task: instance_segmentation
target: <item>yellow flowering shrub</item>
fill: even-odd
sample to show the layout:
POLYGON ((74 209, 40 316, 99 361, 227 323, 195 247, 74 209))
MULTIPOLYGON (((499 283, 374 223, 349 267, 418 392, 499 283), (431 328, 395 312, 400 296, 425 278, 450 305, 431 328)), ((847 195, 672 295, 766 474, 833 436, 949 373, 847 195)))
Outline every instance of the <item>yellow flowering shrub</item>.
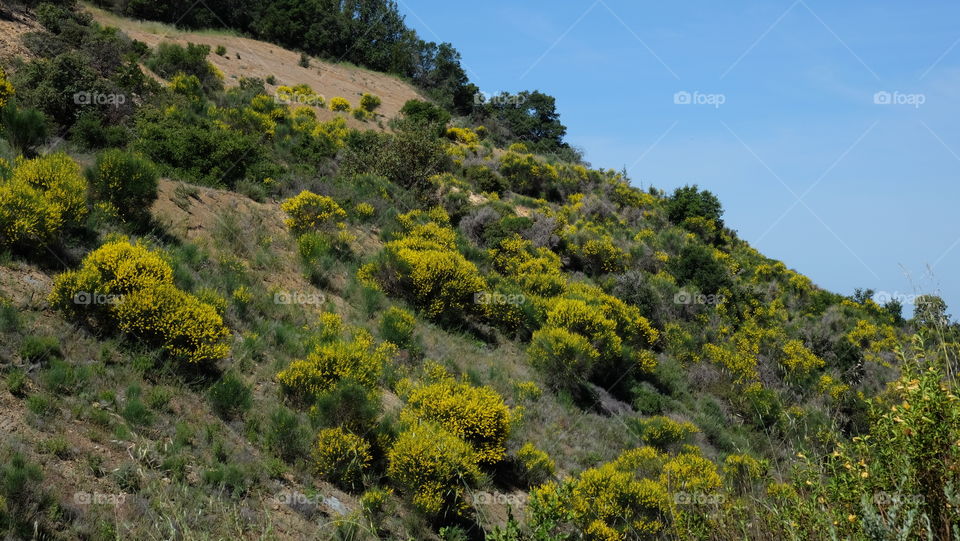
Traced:
POLYGON ((527 352, 530 362, 543 376, 551 387, 558 389, 574 389, 589 379, 600 355, 596 348, 583 336, 558 327, 545 327, 535 332, 532 337, 527 352))
POLYGON ((354 210, 354 216, 360 221, 366 221, 373 217, 375 213, 375 208, 371 204, 364 202, 355 205, 354 210))
POLYGON ((545 327, 561 328, 586 338, 592 347, 596 349, 600 358, 612 358, 620 355, 622 340, 616 331, 616 323, 605 315, 602 309, 596 306, 592 306, 581 300, 564 298, 557 300, 547 314, 545 327))
POLYGON ((229 345, 225 342, 230 333, 224 325, 221 317, 213 306, 201 302, 195 297, 171 284, 159 284, 152 287, 146 287, 125 295, 122 301, 118 303, 113 311, 121 330, 161 346, 168 354, 194 364, 211 364, 229 355, 229 345))
POLYGON ((517 452, 516 459, 520 467, 520 475, 529 485, 541 484, 554 475, 555 471, 555 463, 546 452, 539 449, 531 443, 527 441, 517 452))
POLYGON ((835 400, 839 400, 850 390, 849 386, 837 380, 829 374, 822 374, 817 384, 817 388, 820 393, 827 395, 835 400))
POLYGON ((424 513, 434 516, 447 512, 462 514, 468 509, 469 505, 465 498, 468 487, 478 481, 481 475, 475 451, 469 444, 447 431, 432 423, 420 423, 401 433, 387 453, 388 464, 387 475, 399 487, 409 494, 414 505, 424 513))
POLYGON ((397 240, 387 243, 381 270, 385 283, 379 284, 392 293, 409 298, 410 302, 424 311, 430 319, 462 322, 464 315, 480 310, 475 301, 476 295, 486 289, 486 282, 475 265, 464 257, 455 247, 456 233, 443 222, 446 215, 433 217, 426 223, 417 226, 412 220, 424 218, 419 214, 415 216, 402 215, 399 220, 408 230, 407 234, 397 240))
POLYGON ((534 527, 562 527, 565 523, 574 526, 583 534, 583 538, 592 541, 624 541, 640 539, 656 539, 670 523, 670 496, 662 485, 651 479, 639 478, 616 461, 583 471, 577 478, 559 483, 548 483, 531 491, 530 505, 534 527))
POLYGON ((330 100, 330 110, 338 112, 349 112, 351 108, 349 101, 345 98, 341 97, 335 97, 330 100))
POLYGON ((625 269, 627 254, 614 244, 611 237, 606 235, 599 239, 591 239, 574 248, 575 255, 589 274, 594 275, 621 272, 625 269))
POLYGON ((816 369, 822 368, 826 363, 805 346, 801 340, 789 340, 782 347, 782 356, 780 361, 783 366, 787 368, 788 372, 794 375, 801 376, 805 375, 816 369))
POLYGON ((302 106, 307 106, 321 108, 325 108, 325 100, 323 96, 316 94, 314 90, 308 85, 304 84, 300 84, 293 87, 282 85, 276 89, 276 95, 277 101, 289 104, 296 104, 302 106))
POLYGON ((362 437, 347 431, 340 427, 321 430, 318 434, 312 449, 313 466, 318 475, 327 480, 348 489, 354 489, 362 484, 362 476, 370 466, 372 459, 370 445, 362 437))
POLYGON ((514 385, 515 393, 518 400, 537 400, 542 396, 543 391, 534 381, 523 381, 519 382, 515 382, 514 385))
POLYGON ((559 179, 559 173, 555 167, 542 161, 532 154, 521 153, 511 150, 502 156, 500 166, 500 173, 505 178, 512 189, 520 193, 536 195, 542 193, 547 187, 556 183, 559 179))
POLYGON ((360 496, 360 506, 367 514, 376 514, 383 510, 388 500, 393 493, 393 489, 387 488, 376 487, 367 490, 360 496))
POLYGON ((320 195, 304 190, 299 194, 281 203, 281 209, 291 217, 286 220, 287 226, 294 232, 298 234, 328 226, 332 223, 346 217, 346 213, 332 198, 320 195))
POLYGON ((172 268, 156 252, 152 252, 141 245, 121 241, 106 244, 86 257, 80 269, 63 273, 55 281, 50 297, 52 304, 78 317, 93 318, 103 325, 114 325, 122 331, 136 336, 160 347, 171 356, 193 364, 209 364, 226 357, 230 351, 227 339, 230 334, 216 308, 177 288, 173 283, 172 268))
POLYGON ((714 493, 722 487, 723 481, 717 470, 716 464, 710 460, 695 453, 682 453, 667 461, 663 466, 663 470, 660 479, 661 484, 672 493, 682 492, 706 494, 714 493))
POLYGON ((470 444, 476 452, 476 458, 480 463, 491 464, 499 462, 506 453, 505 444, 511 429, 511 410, 496 391, 486 386, 478 387, 456 381, 451 376, 431 384, 414 386, 409 392, 406 405, 401 412, 401 421, 411 425, 424 421, 432 422, 470 444))
POLYGON ((185 96, 193 100, 198 100, 202 99, 204 95, 202 81, 195 75, 188 75, 184 73, 178 73, 169 80, 168 88, 175 94, 185 96))
POLYGON ((6 73, 1 66, 0 69, 0 109, 5 107, 10 98, 15 94, 15 90, 11 82, 7 78, 6 73))
POLYGON ((648 444, 661 449, 686 441, 692 435, 700 431, 693 423, 685 421, 677 421, 665 416, 655 416, 649 418, 638 420, 637 425, 638 431, 642 439, 648 444))
POLYGON ((766 471, 766 464, 746 454, 731 454, 726 457, 722 468, 724 477, 730 485, 745 493, 754 483, 762 478, 766 471))
POLYGON ((328 391, 338 382, 345 379, 352 380, 368 388, 375 387, 382 373, 385 363, 394 356, 396 347, 386 342, 375 347, 372 336, 364 330, 357 330, 351 341, 335 341, 319 344, 305 359, 292 362, 288 367, 277 374, 276 378, 286 392, 299 400, 308 402, 321 393, 328 391))
POLYGON ((360 104, 360 108, 365 111, 371 113, 377 109, 381 105, 382 101, 380 97, 369 93, 365 93, 361 95, 360 104))
POLYGON ((451 127, 446 130, 446 137, 451 140, 459 144, 470 146, 479 144, 479 137, 476 132, 475 132, 469 128, 451 127))
POLYGON ((0 246, 14 246, 27 247, 36 242, 52 242, 66 229, 78 226, 86 215, 87 184, 77 163, 64 153, 57 153, 29 160, 18 159, 13 172, 5 179, 0 179, 0 246))
POLYGON ((893 327, 888 325, 876 325, 865 320, 859 320, 854 329, 847 334, 847 341, 862 350, 867 361, 882 362, 881 353, 895 351, 898 345, 896 333, 893 327))

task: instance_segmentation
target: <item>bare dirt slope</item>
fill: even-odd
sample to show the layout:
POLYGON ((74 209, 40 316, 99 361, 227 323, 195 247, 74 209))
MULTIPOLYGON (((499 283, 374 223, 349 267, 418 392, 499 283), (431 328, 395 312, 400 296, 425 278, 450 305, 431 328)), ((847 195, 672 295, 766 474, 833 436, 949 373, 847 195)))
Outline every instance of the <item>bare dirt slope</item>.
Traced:
POLYGON ((28 50, 24 47, 21 41, 23 34, 33 31, 43 30, 41 26, 30 16, 17 9, 8 8, 0 4, 0 59, 8 60, 18 56, 28 58, 32 56, 28 50))
MULTIPOLYGON (((164 41, 185 45, 189 43, 208 45, 213 52, 221 45, 228 51, 223 57, 212 53, 208 58, 225 76, 225 83, 229 86, 237 85, 241 77, 253 77, 265 80, 271 75, 276 78, 276 85, 267 85, 268 92, 274 92, 279 85, 307 84, 317 93, 328 99, 338 96, 346 98, 356 107, 363 93, 370 93, 382 98, 382 104, 376 112, 389 120, 397 115, 405 102, 411 99, 423 99, 415 88, 396 77, 344 64, 336 64, 312 58, 307 68, 300 66, 300 54, 269 43, 222 33, 181 31, 171 26, 122 18, 88 5, 95 19, 102 24, 118 27, 129 36, 153 47, 164 41)), ((346 117, 349 126, 366 129, 377 129, 376 122, 362 122, 344 114, 323 109, 317 111, 319 120, 329 120, 337 116, 346 117)))

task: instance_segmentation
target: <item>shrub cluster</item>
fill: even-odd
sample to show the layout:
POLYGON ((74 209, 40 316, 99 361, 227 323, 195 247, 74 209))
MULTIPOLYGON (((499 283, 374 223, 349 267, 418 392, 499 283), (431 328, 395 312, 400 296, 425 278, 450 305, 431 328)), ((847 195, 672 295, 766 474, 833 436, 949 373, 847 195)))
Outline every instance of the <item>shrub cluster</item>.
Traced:
POLYGON ((434 516, 448 513, 463 514, 469 506, 466 497, 467 488, 478 481, 481 475, 474 449, 463 440, 432 423, 420 423, 401 433, 389 451, 387 474, 399 487, 411 494, 414 505, 424 513, 434 516))
POLYGON ((87 173, 93 198, 111 204, 117 213, 124 218, 134 220, 142 220, 149 216, 149 207, 157 197, 158 181, 158 174, 153 164, 143 157, 117 149, 112 149, 99 154, 95 164, 87 173))
POLYGON ((287 226, 295 233, 300 234, 314 230, 329 229, 332 224, 345 218, 347 214, 332 198, 316 194, 305 190, 298 195, 284 201, 280 208, 290 216, 286 221, 287 226))
POLYGON ((141 245, 125 241, 116 241, 104 245, 86 256, 80 269, 64 273, 57 277, 50 295, 51 303, 77 317, 86 319, 105 327, 113 327, 163 349, 171 357, 196 365, 209 365, 228 356, 230 349, 227 339, 231 334, 214 307, 175 286, 171 266, 158 254, 141 245))
POLYGON ((350 341, 336 340, 318 345, 305 359, 292 362, 288 367, 277 374, 276 379, 290 395, 303 402, 312 402, 318 395, 331 389, 341 380, 352 380, 368 388, 373 388, 378 382, 385 364, 395 354, 395 347, 387 342, 375 347, 373 337, 367 331, 357 330, 350 341))
POLYGON ((476 453, 476 459, 482 464, 494 464, 502 460, 506 452, 505 444, 511 430, 511 411, 497 392, 488 387, 475 387, 448 377, 431 384, 414 386, 408 393, 406 406, 401 413, 401 420, 411 425, 426 421, 434 423, 470 444, 476 453))
POLYGON ((36 243, 56 243, 62 233, 79 226, 87 213, 86 200, 87 185, 81 173, 79 165, 65 154, 58 153, 30 160, 19 160, 6 178, 0 174, 0 245, 9 248, 37 248, 36 243))
POLYGON ((321 477, 348 489, 355 489, 362 485, 362 476, 370 466, 372 459, 370 445, 362 438, 339 427, 321 430, 318 434, 312 450, 312 455, 315 469, 321 477))

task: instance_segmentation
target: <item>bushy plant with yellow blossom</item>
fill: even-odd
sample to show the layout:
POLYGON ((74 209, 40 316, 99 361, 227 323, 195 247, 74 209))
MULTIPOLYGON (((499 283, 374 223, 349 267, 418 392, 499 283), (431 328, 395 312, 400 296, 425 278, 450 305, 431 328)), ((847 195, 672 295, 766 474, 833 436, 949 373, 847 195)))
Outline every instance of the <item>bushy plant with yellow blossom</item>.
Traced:
POLYGON ((700 431, 693 423, 686 421, 677 421, 665 416, 655 416, 650 418, 638 419, 635 424, 637 431, 644 442, 657 448, 664 449, 686 441, 692 435, 700 431))
POLYGON ((787 370, 790 375, 797 377, 802 377, 817 369, 822 368, 826 363, 806 347, 802 341, 794 339, 795 340, 788 340, 782 347, 782 354, 780 362, 787 370))
POLYGON ((509 189, 523 194, 536 195, 543 193, 547 187, 559 181, 559 173, 555 167, 542 161, 532 154, 521 153, 511 150, 504 154, 500 163, 500 174, 506 179, 509 189))
POLYGON ((141 245, 122 240, 106 244, 87 255, 80 269, 66 272, 57 277, 50 295, 51 303, 76 317, 93 320, 104 326, 112 325, 124 332, 160 347, 172 357, 193 364, 211 364, 226 357, 230 350, 227 338, 231 335, 214 307, 179 289, 173 283, 173 273, 168 263, 158 254, 141 245))
POLYGON ((299 194, 281 203, 281 209, 290 216, 286 221, 286 225, 295 233, 299 234, 323 228, 329 228, 333 223, 345 218, 348 214, 332 198, 320 195, 304 190, 299 194))
POLYGON ((410 390, 400 417, 403 422, 412 425, 425 421, 434 423, 470 444, 476 452, 476 459, 483 464, 494 464, 502 460, 506 452, 505 443, 510 434, 512 416, 511 411, 499 394, 489 386, 476 387, 464 382, 459 382, 451 377, 444 377, 433 383, 413 386, 410 390))
POLYGON ((669 495, 665 488, 657 481, 640 477, 634 472, 632 460, 618 460, 598 467, 585 470, 576 478, 559 483, 548 483, 532 491, 530 504, 532 525, 539 531, 547 530, 547 535, 562 535, 567 525, 574 526, 584 539, 595 541, 622 541, 642 539, 655 539, 669 527, 671 516, 671 505, 669 495))
POLYGON ((357 330, 350 341, 336 340, 319 344, 305 359, 293 361, 288 367, 277 374, 276 378, 286 392, 299 401, 310 402, 319 394, 328 391, 338 382, 345 379, 352 380, 368 388, 375 387, 382 373, 384 366, 395 354, 396 347, 386 342, 375 347, 373 338, 366 330, 357 330))
POLYGON ((365 222, 374 216, 376 210, 372 204, 364 202, 362 202, 355 205, 353 214, 356 220, 361 222, 365 222))
POLYGON ((464 514, 470 506, 466 498, 469 487, 477 483, 481 475, 475 451, 468 443, 433 423, 419 423, 400 433, 387 454, 388 463, 387 476, 400 488, 409 494, 414 505, 421 511, 431 516, 464 514))
POLYGON ((519 466, 519 473, 521 478, 530 486, 538 485, 546 481, 554 475, 556 467, 554 462, 547 453, 536 447, 533 443, 527 442, 517 451, 516 460, 519 466))
POLYGON ((372 460, 370 444, 361 437, 345 430, 341 426, 322 430, 318 433, 312 449, 313 466, 318 475, 325 479, 346 489, 353 490, 362 485, 363 475, 370 467, 372 460))
POLYGON ((2 109, 15 94, 15 90, 13 85, 8 79, 5 71, 0 66, 0 109, 2 109))
POLYGON ((345 98, 341 97, 333 97, 330 101, 330 110, 337 112, 349 112, 351 108, 350 102, 345 98))
POLYGON ((0 178, 0 246, 26 248, 36 243, 54 243, 64 231, 79 226, 87 212, 86 200, 87 184, 81 173, 79 165, 64 153, 57 153, 29 160, 18 159, 12 172, 5 178, 0 178))
POLYGON ((325 98, 314 91, 309 85, 304 84, 300 84, 292 87, 284 85, 277 87, 276 92, 276 101, 290 105, 308 106, 309 107, 325 108, 326 102, 325 98))
POLYGON ((535 332, 532 337, 527 352, 531 364, 537 369, 552 388, 574 390, 588 381, 601 354, 586 337, 559 327, 545 327, 535 332))
POLYGON ((476 295, 486 289, 486 282, 475 265, 464 257, 455 246, 456 233, 446 225, 450 219, 444 213, 431 217, 426 217, 421 214, 401 216, 400 221, 408 231, 397 240, 387 243, 378 273, 383 277, 379 285, 389 292, 407 298, 410 302, 424 311, 430 319, 447 322, 462 322, 465 315, 478 312, 480 307, 475 303, 476 295), (425 219, 430 220, 418 225, 413 221, 425 219))

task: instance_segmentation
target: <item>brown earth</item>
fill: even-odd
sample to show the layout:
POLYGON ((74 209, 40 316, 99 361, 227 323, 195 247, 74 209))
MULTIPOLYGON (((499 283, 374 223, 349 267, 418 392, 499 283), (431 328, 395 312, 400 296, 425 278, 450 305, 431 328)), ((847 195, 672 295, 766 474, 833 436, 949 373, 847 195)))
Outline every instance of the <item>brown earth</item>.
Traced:
POLYGON ((279 85, 293 86, 304 83, 328 100, 337 96, 346 98, 356 108, 363 93, 370 93, 381 98, 382 103, 377 111, 379 119, 366 122, 359 121, 346 113, 336 113, 327 109, 316 109, 319 120, 325 121, 339 116, 345 118, 349 126, 359 129, 383 129, 379 124, 398 115, 404 103, 412 99, 424 99, 414 87, 396 77, 345 64, 338 64, 312 58, 307 68, 300 66, 300 54, 268 43, 225 33, 181 31, 171 26, 122 18, 87 4, 87 9, 99 23, 120 28, 124 33, 153 47, 164 41, 184 45, 191 43, 207 45, 214 51, 220 46, 224 46, 228 52, 223 56, 211 53, 207 59, 225 75, 225 85, 237 86, 241 77, 265 79, 270 76, 276 77, 276 85, 266 85, 268 92, 274 93, 279 85))

